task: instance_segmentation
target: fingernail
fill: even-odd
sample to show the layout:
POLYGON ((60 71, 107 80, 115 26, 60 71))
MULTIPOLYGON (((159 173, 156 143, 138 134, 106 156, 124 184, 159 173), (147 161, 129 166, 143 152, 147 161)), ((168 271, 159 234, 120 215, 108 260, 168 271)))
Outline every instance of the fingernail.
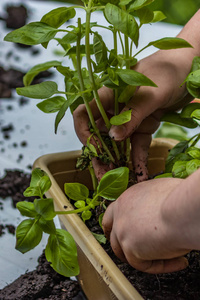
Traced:
POLYGON ((117 126, 113 125, 110 130, 109 132, 109 136, 113 139, 117 141, 120 141, 124 139, 126 135, 126 127, 123 125, 121 125, 117 126))

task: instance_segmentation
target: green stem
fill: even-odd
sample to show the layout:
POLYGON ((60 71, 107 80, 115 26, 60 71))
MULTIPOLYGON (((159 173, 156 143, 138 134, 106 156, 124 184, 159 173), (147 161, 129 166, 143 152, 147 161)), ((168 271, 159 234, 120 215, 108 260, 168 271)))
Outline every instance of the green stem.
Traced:
MULTIPOLYGON (((102 139, 101 135, 98 128, 97 127, 92 113, 91 108, 88 101, 86 96, 83 93, 82 97, 89 117, 89 119, 93 128, 95 132, 95 133, 101 142, 102 146, 106 152, 112 162, 114 163, 115 161, 114 157, 113 157, 108 148, 102 139)), ((79 17, 78 22, 78 24, 80 31, 77 38, 77 46, 76 50, 77 58, 77 70, 80 82, 81 91, 83 92, 85 91, 85 88, 81 70, 81 66, 80 49, 81 31, 81 20, 79 17)))
POLYGON ((88 166, 88 167, 90 174, 92 180, 93 190, 96 191, 98 183, 97 184, 97 179, 95 175, 94 170, 92 166, 88 166))

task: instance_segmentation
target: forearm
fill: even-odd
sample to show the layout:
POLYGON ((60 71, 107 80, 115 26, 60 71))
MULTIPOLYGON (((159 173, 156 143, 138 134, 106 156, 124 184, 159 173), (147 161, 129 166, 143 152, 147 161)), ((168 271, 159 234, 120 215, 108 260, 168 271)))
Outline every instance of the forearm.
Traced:
POLYGON ((198 170, 180 183, 169 195, 166 200, 163 204, 161 210, 162 218, 166 226, 166 230, 170 230, 174 232, 174 239, 176 239, 178 235, 180 238, 179 240, 180 248, 200 250, 200 190, 199 186, 200 178, 200 168, 198 170))

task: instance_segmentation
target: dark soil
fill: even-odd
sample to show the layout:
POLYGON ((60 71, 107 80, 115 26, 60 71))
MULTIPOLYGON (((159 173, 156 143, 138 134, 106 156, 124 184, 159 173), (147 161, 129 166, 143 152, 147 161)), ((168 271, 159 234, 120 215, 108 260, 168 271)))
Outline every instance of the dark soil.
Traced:
POLYGON ((38 265, 36 270, 27 273, 21 276, 16 280, 12 283, 0 291, 0 300, 47 300, 77 300, 81 299, 81 291, 78 282, 65 277, 60 275, 53 270, 50 265, 46 260, 44 253, 38 258, 38 265))

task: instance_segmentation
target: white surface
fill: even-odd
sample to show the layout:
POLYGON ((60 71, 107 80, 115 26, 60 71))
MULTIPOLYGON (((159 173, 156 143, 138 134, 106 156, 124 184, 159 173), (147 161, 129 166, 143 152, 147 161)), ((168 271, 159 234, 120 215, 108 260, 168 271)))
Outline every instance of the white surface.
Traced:
MULTIPOLYGON (((17 168, 28 171, 27 166, 32 164, 35 159, 39 156, 47 153, 64 151, 80 149, 81 145, 74 132, 72 118, 68 110, 66 117, 62 121, 59 127, 58 134, 54 135, 54 114, 47 115, 38 110, 36 106, 37 100, 29 100, 29 103, 23 106, 19 106, 19 96, 15 95, 15 99, 0 99, 0 126, 10 124, 14 124, 14 131, 10 133, 11 138, 7 140, 3 139, 0 132, 0 176, 3 175, 4 169, 8 168, 12 169, 17 168), (19 146, 22 141, 27 141, 27 147, 19 146), (8 105, 12 105, 14 110, 7 110, 8 105), (23 158, 17 163, 20 154, 23 154, 23 158), (12 143, 17 143, 18 147, 14 148, 12 143), (5 151, 1 152, 3 148, 5 151)), ((28 270, 34 269, 37 264, 37 257, 40 255, 45 243, 45 237, 42 244, 28 253, 23 255, 14 249, 15 241, 15 237, 10 234, 5 234, 0 240, 0 288, 11 282, 21 274, 28 270)), ((30 67, 36 64, 54 59, 62 59, 55 55, 56 44, 51 41, 50 46, 47 51, 38 45, 33 48, 40 48, 40 55, 31 56, 31 49, 19 49, 11 43, 3 42, 3 38, 8 31, 11 31, 4 28, 4 22, 0 22, 0 64, 7 68, 14 67, 20 68, 25 72, 30 67), (13 55, 7 60, 6 55, 9 51, 13 51, 13 55), (17 56, 21 59, 16 63, 15 56, 17 56)), ((140 40, 140 48, 146 45, 149 41, 158 39, 167 36, 176 36, 182 27, 161 23, 163 24, 144 25, 140 40)), ((43 14, 58 6, 64 6, 64 3, 56 4, 52 2, 32 1, 16 1, 0 0, 0 14, 2 14, 4 5, 10 3, 25 3, 29 8, 31 13, 29 21, 39 21, 43 14)), ((0 223, 9 223, 17 225, 22 219, 17 210, 13 210, 10 205, 4 205, 4 210, 0 212, 0 223)), ((153 46, 141 54, 139 58, 152 53, 157 50, 153 46)), ((97 13, 93 18, 95 21, 102 22, 101 14, 97 13)), ((63 85, 62 77, 57 76, 56 78, 59 85, 60 90, 63 85)), ((78 10, 78 14, 81 18, 83 23, 84 17, 82 10, 78 10)), ((104 35, 104 39, 107 43, 111 42, 107 33, 104 35)))

